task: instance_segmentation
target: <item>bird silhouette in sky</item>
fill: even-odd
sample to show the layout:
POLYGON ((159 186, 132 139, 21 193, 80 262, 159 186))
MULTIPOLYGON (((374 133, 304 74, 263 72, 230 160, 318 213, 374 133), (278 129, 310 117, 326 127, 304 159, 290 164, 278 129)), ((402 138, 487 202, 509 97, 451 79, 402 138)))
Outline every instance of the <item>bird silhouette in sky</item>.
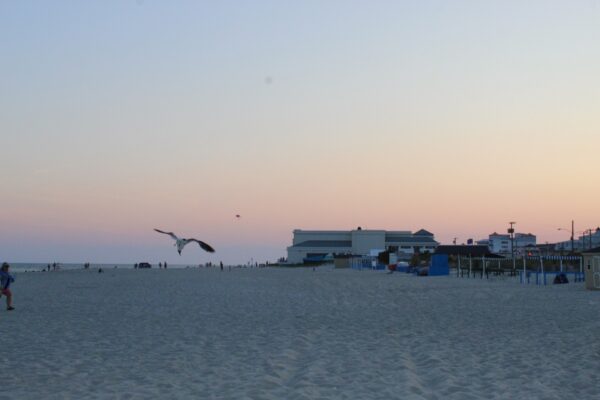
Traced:
POLYGON ((197 242, 201 248, 206 251, 211 253, 215 252, 214 248, 202 241, 192 238, 186 239, 188 238, 180 238, 172 232, 166 232, 155 228, 154 230, 157 232, 168 235, 175 240, 175 245, 179 254, 181 255, 181 252, 186 245, 191 242, 197 242))

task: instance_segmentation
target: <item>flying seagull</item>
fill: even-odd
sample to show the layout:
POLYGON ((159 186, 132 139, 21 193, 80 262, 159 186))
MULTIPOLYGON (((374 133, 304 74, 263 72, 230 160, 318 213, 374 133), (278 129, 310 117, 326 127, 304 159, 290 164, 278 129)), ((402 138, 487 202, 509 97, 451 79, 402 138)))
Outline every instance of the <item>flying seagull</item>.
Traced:
POLYGON ((180 238, 176 236, 173 232, 167 232, 157 229, 153 229, 157 232, 168 235, 176 241, 175 245, 179 254, 181 255, 181 252, 186 245, 191 242, 195 242, 199 244, 202 249, 206 251, 211 253, 215 251, 211 246, 204 242, 193 238, 188 239, 184 238, 180 238))

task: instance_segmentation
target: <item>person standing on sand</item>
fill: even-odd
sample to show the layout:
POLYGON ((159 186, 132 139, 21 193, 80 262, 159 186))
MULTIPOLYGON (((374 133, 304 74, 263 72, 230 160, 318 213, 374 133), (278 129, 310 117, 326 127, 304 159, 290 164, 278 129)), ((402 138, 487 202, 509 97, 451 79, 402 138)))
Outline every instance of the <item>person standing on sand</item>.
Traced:
POLYGON ((4 262, 0 270, 0 296, 5 294, 6 298, 7 310, 10 311, 15 309, 12 306, 12 294, 9 287, 12 282, 14 282, 14 277, 8 273, 10 267, 8 263, 4 262))

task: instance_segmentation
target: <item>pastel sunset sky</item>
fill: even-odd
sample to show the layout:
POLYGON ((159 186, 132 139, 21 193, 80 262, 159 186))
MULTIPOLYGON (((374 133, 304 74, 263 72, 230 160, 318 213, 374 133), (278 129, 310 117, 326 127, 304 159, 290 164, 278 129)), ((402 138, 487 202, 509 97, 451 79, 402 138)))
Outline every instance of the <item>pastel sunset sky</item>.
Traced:
POLYGON ((167 260, 171 263, 273 261, 285 255, 294 229, 348 229, 429 230, 443 243, 484 238, 493 231, 505 232, 509 221, 517 221, 516 231, 536 233, 539 243, 567 240, 571 219, 577 231, 599 226, 600 181, 598 174, 600 143, 600 0, 495 1, 37 1, 0 1, 0 260, 19 262, 130 262, 167 260), (153 232, 153 227, 204 240, 218 249, 214 256, 191 247, 178 256, 168 238, 153 232))

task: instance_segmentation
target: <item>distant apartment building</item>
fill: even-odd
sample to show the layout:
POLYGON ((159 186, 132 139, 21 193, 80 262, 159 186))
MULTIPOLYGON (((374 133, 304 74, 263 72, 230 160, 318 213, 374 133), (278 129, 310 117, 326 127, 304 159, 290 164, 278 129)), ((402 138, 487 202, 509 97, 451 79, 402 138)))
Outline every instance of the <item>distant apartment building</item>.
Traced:
MULTIPOLYGON (((492 253, 501 254, 513 254, 512 246, 514 242, 515 249, 515 253, 521 254, 526 248, 536 247, 536 236, 530 233, 515 233, 513 242, 511 242, 510 234, 499 234, 495 232, 489 235, 488 241, 488 245, 492 253)), ((483 242, 485 241, 478 241, 478 244, 483 242)))
POLYGON ((582 235, 574 239, 573 243, 569 240, 556 243, 555 250, 560 251, 571 251, 572 245, 575 251, 581 251, 598 247, 600 247, 600 227, 596 227, 598 228, 589 230, 582 235))
POLYGON ((524 234, 526 233, 515 233, 515 246, 517 249, 521 249, 529 247, 534 247, 537 245, 536 240, 537 240, 536 236, 530 233, 524 234))
POLYGON ((511 246, 510 235, 506 234, 499 234, 495 232, 489 235, 488 240, 488 245, 492 253, 501 254, 506 254, 511 253, 511 246))
POLYGON ((408 231, 364 230, 359 228, 351 231, 323 230, 303 230, 297 229, 293 231, 293 244, 287 248, 287 262, 293 264, 303 263, 307 259, 313 260, 337 254, 368 255, 373 251, 392 250, 401 254, 411 255, 417 252, 428 252, 433 253, 438 244, 433 234, 423 229, 413 233, 408 231))

